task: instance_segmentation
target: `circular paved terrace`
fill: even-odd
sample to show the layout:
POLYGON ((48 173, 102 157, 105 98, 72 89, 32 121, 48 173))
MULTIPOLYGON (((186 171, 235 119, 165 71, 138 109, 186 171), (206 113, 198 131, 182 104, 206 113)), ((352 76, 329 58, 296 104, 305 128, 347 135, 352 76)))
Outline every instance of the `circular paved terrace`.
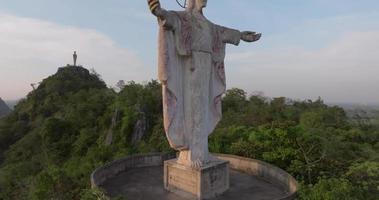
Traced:
MULTIPOLYGON (((163 183, 163 161, 175 158, 176 154, 158 153, 152 153, 146 154, 129 156, 122 159, 111 162, 95 170, 91 175, 91 181, 92 187, 99 187, 105 190, 107 196, 112 197, 117 197, 122 196, 129 200, 184 200, 183 198, 165 190, 163 183)), ((214 154, 220 159, 229 161, 230 169, 230 189, 222 195, 212 200, 246 200, 250 199, 259 200, 290 200, 295 198, 298 185, 296 181, 291 175, 277 167, 261 161, 232 155, 214 154)))
MULTIPOLYGON (((154 199, 165 200, 185 200, 185 199, 165 190, 163 186, 163 166, 157 166, 155 167, 149 167, 137 168, 124 172, 113 178, 109 179, 103 183, 102 187, 110 197, 115 197, 122 196, 128 199, 139 200, 150 200, 154 199)), ((287 195, 287 192, 279 186, 270 183, 258 177, 248 175, 231 169, 230 174, 230 189, 222 195, 213 200, 229 200, 233 199, 244 200, 270 200, 279 199, 282 197, 287 195)))

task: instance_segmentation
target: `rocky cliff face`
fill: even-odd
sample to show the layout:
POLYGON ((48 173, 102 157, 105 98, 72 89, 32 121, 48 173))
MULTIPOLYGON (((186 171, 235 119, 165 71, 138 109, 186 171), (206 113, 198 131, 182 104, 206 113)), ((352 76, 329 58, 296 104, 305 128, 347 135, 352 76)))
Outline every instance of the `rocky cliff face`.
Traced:
POLYGON ((1 98, 0 99, 0 118, 10 113, 11 111, 11 110, 1 98))

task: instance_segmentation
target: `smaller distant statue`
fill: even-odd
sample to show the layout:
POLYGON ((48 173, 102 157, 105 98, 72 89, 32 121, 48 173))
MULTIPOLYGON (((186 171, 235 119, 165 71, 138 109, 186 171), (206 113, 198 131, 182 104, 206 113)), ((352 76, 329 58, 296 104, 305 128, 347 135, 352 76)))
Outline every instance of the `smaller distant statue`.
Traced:
POLYGON ((76 52, 75 50, 73 56, 74 66, 76 66, 77 56, 76 52))

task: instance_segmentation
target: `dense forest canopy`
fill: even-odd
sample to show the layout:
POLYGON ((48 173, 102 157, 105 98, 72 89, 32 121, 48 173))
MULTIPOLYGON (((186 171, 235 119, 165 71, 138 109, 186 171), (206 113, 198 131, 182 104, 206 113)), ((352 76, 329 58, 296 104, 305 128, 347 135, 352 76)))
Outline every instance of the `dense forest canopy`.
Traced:
MULTIPOLYGON (((89 176, 95 168, 113 160, 132 154, 139 153, 171 151, 164 134, 162 122, 161 85, 155 80, 143 85, 134 82, 118 83, 120 92, 107 88, 97 73, 92 73, 81 67, 70 66, 59 69, 57 73, 47 78, 33 91, 15 107, 14 111, 0 121, 0 200, 17 199, 55 199, 59 200, 74 199, 103 199, 103 192, 90 189, 89 176)), ((278 166, 291 173, 301 184, 299 199, 310 200, 328 199, 326 200, 351 199, 374 200, 379 198, 379 119, 378 115, 369 120, 362 121, 359 116, 349 117, 341 107, 328 106, 320 99, 313 101, 295 101, 282 97, 270 99, 261 95, 248 96, 245 91, 235 88, 227 91, 223 99, 223 119, 209 139, 211 152, 233 154, 263 160, 278 166)))

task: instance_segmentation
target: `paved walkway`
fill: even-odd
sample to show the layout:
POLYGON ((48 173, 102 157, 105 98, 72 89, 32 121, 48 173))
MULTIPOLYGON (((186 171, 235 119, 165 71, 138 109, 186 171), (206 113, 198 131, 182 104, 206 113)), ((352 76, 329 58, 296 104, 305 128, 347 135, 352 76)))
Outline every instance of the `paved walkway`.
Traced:
MULTIPOLYGON (((137 168, 123 173, 112 179, 106 181, 102 187, 103 187, 109 196, 113 197, 122 196, 129 200, 184 200, 184 199, 174 194, 167 192, 163 187, 163 166, 157 167, 137 168)), ((257 177, 248 175, 232 170, 230 172, 230 189, 221 196, 214 199, 215 200, 273 200, 282 197, 286 194, 284 190, 277 186, 267 182, 257 177)))

